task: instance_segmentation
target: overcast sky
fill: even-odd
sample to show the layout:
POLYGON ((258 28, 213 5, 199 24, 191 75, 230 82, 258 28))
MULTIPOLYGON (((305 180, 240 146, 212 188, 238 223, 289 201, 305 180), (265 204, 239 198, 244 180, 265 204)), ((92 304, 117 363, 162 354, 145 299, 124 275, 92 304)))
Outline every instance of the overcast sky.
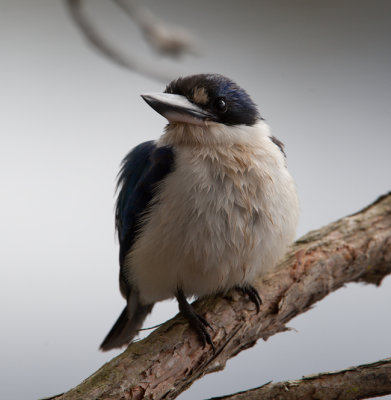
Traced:
MULTIPOLYGON (((0 4, 0 81, 0 179, 1 183, 0 232, 0 302, 2 320, 0 335, 1 372, 0 399, 32 399, 62 392, 79 383, 119 352, 100 353, 98 346, 124 306, 117 287, 118 259, 113 223, 114 187, 119 163, 128 150, 140 142, 158 138, 165 124, 164 119, 152 111, 139 96, 143 92, 162 90, 165 85, 120 69, 87 47, 59 0, 2 0, 0 4)), ((164 20, 187 27, 197 40, 202 57, 187 57, 180 63, 162 60, 143 43, 140 35, 115 6, 104 0, 87 1, 89 13, 113 42, 129 53, 179 74, 218 72, 231 77, 249 92, 276 136, 286 144, 289 168, 297 183, 301 206, 300 235, 360 209, 391 188, 391 134, 391 2, 354 0, 195 1, 171 0, 145 3, 164 20)), ((261 385, 267 381, 298 378, 305 374, 337 369, 390 356, 391 323, 389 317, 391 298, 391 277, 379 288, 354 284, 331 294, 311 311, 291 321, 292 331, 277 335, 242 353, 228 364, 224 372, 207 376, 182 395, 181 399, 197 400, 261 385)), ((178 311, 175 303, 166 302, 155 308, 145 327, 171 318, 178 311)))

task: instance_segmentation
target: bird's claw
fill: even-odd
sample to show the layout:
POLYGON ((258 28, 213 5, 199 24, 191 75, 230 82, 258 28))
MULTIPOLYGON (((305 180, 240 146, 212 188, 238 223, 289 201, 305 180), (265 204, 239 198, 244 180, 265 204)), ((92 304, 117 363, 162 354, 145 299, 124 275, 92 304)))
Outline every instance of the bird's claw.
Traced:
POLYGON ((215 354, 215 348, 212 340, 206 328, 209 328, 213 331, 212 327, 206 319, 197 313, 195 311, 192 306, 188 303, 186 298, 182 291, 179 289, 176 295, 178 302, 180 311, 187 320, 192 328, 196 331, 199 338, 203 345, 203 349, 208 343, 212 348, 212 349, 215 354))
POLYGON ((247 286, 239 287, 238 286, 238 290, 240 290, 243 294, 247 294, 249 298, 255 305, 257 313, 261 312, 260 311, 260 307, 262 304, 262 300, 258 292, 254 287, 250 285, 245 285, 247 286))
POLYGON ((209 327, 213 332, 213 329, 209 323, 201 316, 199 314, 195 313, 197 320, 198 320, 196 324, 194 324, 189 320, 190 324, 197 333, 203 345, 204 349, 207 343, 208 344, 212 347, 213 352, 215 353, 215 348, 212 340, 210 336, 210 335, 206 329, 206 327, 209 327))

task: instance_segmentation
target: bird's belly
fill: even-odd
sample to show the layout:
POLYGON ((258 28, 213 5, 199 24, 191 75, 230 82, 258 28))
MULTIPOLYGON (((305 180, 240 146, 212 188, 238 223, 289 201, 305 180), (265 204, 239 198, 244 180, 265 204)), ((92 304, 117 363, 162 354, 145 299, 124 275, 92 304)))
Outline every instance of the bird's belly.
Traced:
POLYGON ((139 288, 141 302, 150 303, 173 297, 178 288, 182 289, 186 295, 202 296, 227 290, 235 286, 250 283, 258 276, 274 266, 277 260, 294 237, 297 215, 295 209, 290 216, 289 204, 297 204, 296 194, 293 182, 289 175, 284 172, 276 181, 268 179, 262 180, 258 175, 242 176, 239 183, 227 176, 214 178, 208 173, 187 173, 172 172, 161 188, 155 202, 146 218, 144 226, 128 257, 129 273, 132 281, 139 288))

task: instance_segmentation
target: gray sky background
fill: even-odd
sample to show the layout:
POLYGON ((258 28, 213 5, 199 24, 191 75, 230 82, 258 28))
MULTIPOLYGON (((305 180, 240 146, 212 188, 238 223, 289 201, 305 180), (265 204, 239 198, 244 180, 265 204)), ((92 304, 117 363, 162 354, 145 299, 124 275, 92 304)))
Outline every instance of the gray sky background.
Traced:
MULTIPOLYGON (((89 49, 68 17, 61 1, 49 0, 1 0, 0 5, 0 116, 0 173, 1 189, 0 226, 0 305, 1 311, 0 350, 0 399, 32 399, 62 392, 80 382, 119 352, 99 353, 98 346, 124 306, 117 287, 117 246, 113 227, 114 183, 119 163, 128 150, 140 142, 159 137, 165 121, 141 100, 139 93, 161 90, 165 86, 116 67, 89 49)), ((88 1, 88 10, 111 39, 126 51, 184 74, 203 72, 218 72, 233 78, 251 94, 276 136, 286 144, 289 169, 296 179, 302 210, 298 236, 359 209, 390 189, 391 107, 391 1, 363 0, 185 1, 171 0, 145 3, 161 18, 188 28, 197 39, 203 56, 199 58, 187 57, 179 64, 160 60, 141 40, 139 33, 115 7, 102 0, 88 1)), ((207 376, 182 395, 181 399, 201 399, 258 386, 270 380, 293 379, 306 374, 342 368, 390 356, 391 323, 389 317, 391 298, 391 279, 387 278, 380 288, 352 284, 329 296, 312 310, 288 324, 295 330, 274 337, 241 354, 230 362, 224 372, 207 376)), ((175 303, 167 302, 157 306, 145 326, 164 321, 178 312, 175 303)))

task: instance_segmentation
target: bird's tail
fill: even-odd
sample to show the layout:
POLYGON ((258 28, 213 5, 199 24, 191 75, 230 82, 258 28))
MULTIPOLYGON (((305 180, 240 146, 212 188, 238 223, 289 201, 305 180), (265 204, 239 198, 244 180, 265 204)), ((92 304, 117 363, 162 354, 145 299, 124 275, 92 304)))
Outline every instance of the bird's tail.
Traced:
POLYGON ((137 304, 133 306, 131 311, 129 310, 129 306, 126 306, 115 323, 110 331, 105 338, 100 347, 101 351, 107 351, 115 348, 119 348, 131 342, 131 341, 138 332, 142 325, 146 317, 152 311, 153 304, 147 305, 141 305, 138 301, 137 304))

